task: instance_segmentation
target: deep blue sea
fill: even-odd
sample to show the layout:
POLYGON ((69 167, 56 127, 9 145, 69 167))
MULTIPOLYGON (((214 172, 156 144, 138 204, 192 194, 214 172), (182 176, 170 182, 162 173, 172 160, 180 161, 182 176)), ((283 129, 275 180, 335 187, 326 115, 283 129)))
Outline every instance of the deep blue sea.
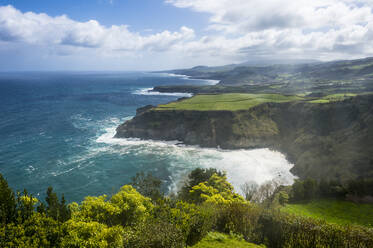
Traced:
POLYGON ((42 199, 48 186, 52 186, 59 194, 64 193, 68 201, 80 201, 87 195, 113 194, 139 171, 150 172, 164 181, 165 189, 169 191, 176 190, 178 184, 184 179, 187 172, 197 167, 214 167, 228 172, 228 178, 237 189, 244 182, 253 180, 259 183, 278 177, 286 183, 292 183, 293 177, 288 170, 292 167, 282 154, 265 149, 231 151, 215 149, 203 149, 198 147, 178 145, 177 142, 145 141, 134 139, 114 139, 115 129, 118 125, 134 116, 137 108, 149 104, 155 105, 175 100, 186 94, 163 94, 147 91, 157 85, 206 84, 213 84, 213 81, 195 80, 180 76, 161 74, 134 72, 19 72, 15 73, 0 73, 0 171, 14 190, 21 190, 25 188, 34 195, 42 199))

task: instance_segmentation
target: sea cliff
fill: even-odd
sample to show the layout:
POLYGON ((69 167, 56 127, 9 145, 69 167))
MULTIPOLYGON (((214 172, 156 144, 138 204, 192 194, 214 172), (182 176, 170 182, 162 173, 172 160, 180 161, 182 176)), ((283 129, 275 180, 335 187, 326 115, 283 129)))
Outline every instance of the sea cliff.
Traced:
POLYGON ((136 116, 118 127, 116 137, 121 138, 135 137, 143 139, 166 140, 177 140, 189 145, 198 145, 202 147, 218 147, 226 149, 270 148, 284 153, 290 162, 295 164, 292 172, 302 178, 309 177, 331 179, 344 179, 373 176, 373 95, 361 95, 341 101, 322 103, 314 103, 306 101, 296 101, 277 103, 271 102, 258 105, 245 110, 231 111, 215 111, 175 110, 161 109, 149 106, 138 110, 136 116))

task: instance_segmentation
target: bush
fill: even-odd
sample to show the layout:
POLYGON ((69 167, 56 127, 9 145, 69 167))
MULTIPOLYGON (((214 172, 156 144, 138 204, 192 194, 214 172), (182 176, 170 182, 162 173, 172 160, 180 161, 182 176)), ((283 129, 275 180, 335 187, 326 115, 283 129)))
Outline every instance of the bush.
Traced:
POLYGON ((262 209, 254 204, 244 203, 232 203, 230 204, 221 206, 220 209, 217 222, 216 229, 221 232, 230 233, 234 233, 241 234, 246 241, 254 242, 260 240, 256 230, 258 229, 258 220, 261 215, 262 209))
POLYGON ((268 212, 260 216, 259 225, 259 232, 262 236, 260 240, 269 247, 277 248, 288 247, 302 247, 307 248, 320 247, 341 248, 339 247, 360 248, 364 248, 373 247, 373 230, 361 227, 354 226, 346 227, 333 224, 328 224, 323 221, 273 212, 269 213, 268 212))

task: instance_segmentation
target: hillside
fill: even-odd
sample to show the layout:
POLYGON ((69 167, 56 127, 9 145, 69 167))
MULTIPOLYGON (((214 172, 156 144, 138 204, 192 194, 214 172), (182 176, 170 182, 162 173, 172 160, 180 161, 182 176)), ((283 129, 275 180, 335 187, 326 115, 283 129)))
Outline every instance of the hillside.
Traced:
POLYGON ((341 200, 331 199, 317 199, 310 202, 304 203, 288 204, 283 208, 281 210, 287 213, 319 219, 324 220, 330 223, 334 223, 344 225, 361 225, 369 227, 373 226, 373 204, 362 204, 345 201, 341 200))
MULTIPOLYGON (((339 61, 302 64, 282 64, 255 66, 249 66, 245 64, 216 67, 207 67, 201 66, 187 69, 168 71, 172 73, 186 75, 193 78, 221 80, 219 84, 215 86, 209 86, 195 87, 185 86, 181 87, 183 92, 208 93, 228 92, 271 93, 276 93, 295 94, 313 92, 328 94, 350 92, 359 93, 373 90, 373 58, 364 58, 366 59, 339 61), (240 87, 238 92, 236 87, 236 86, 240 87)), ((168 92, 175 86, 169 87, 159 87, 156 91, 168 92)))
POLYGON ((226 149, 259 148, 270 148, 283 152, 287 157, 289 161, 295 164, 292 172, 302 178, 309 177, 331 179, 344 179, 373 176, 373 95, 331 95, 317 98, 313 97, 270 95, 260 95, 230 94, 229 95, 197 96, 160 106, 141 109, 134 118, 118 127, 116 137, 135 137, 144 139, 167 140, 178 140, 190 145, 199 145, 203 147, 220 147, 226 149))

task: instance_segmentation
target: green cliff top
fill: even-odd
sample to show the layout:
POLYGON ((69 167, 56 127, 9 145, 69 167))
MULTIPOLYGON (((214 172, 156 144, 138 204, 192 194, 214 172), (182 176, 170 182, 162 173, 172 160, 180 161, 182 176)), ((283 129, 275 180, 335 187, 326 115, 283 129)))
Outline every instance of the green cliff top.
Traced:
MULTIPOLYGON (((296 95, 268 94, 259 94, 237 93, 224 93, 222 94, 199 94, 189 98, 157 106, 155 110, 183 110, 206 111, 217 111, 224 110, 229 111, 246 110, 263 103, 273 102, 278 103, 296 101, 306 101, 312 103, 327 103, 346 100, 345 99, 357 96, 357 94, 349 93, 332 94, 320 97, 308 97, 300 94, 296 95)), ((364 93, 368 95, 372 93, 364 93)))
POLYGON ((200 111, 223 110, 233 111, 240 110, 245 110, 263 103, 272 102, 286 102, 293 101, 304 100, 304 98, 299 96, 287 96, 279 94, 249 94, 232 93, 228 94, 208 95, 197 95, 191 98, 158 106, 155 110, 193 110, 200 111))

